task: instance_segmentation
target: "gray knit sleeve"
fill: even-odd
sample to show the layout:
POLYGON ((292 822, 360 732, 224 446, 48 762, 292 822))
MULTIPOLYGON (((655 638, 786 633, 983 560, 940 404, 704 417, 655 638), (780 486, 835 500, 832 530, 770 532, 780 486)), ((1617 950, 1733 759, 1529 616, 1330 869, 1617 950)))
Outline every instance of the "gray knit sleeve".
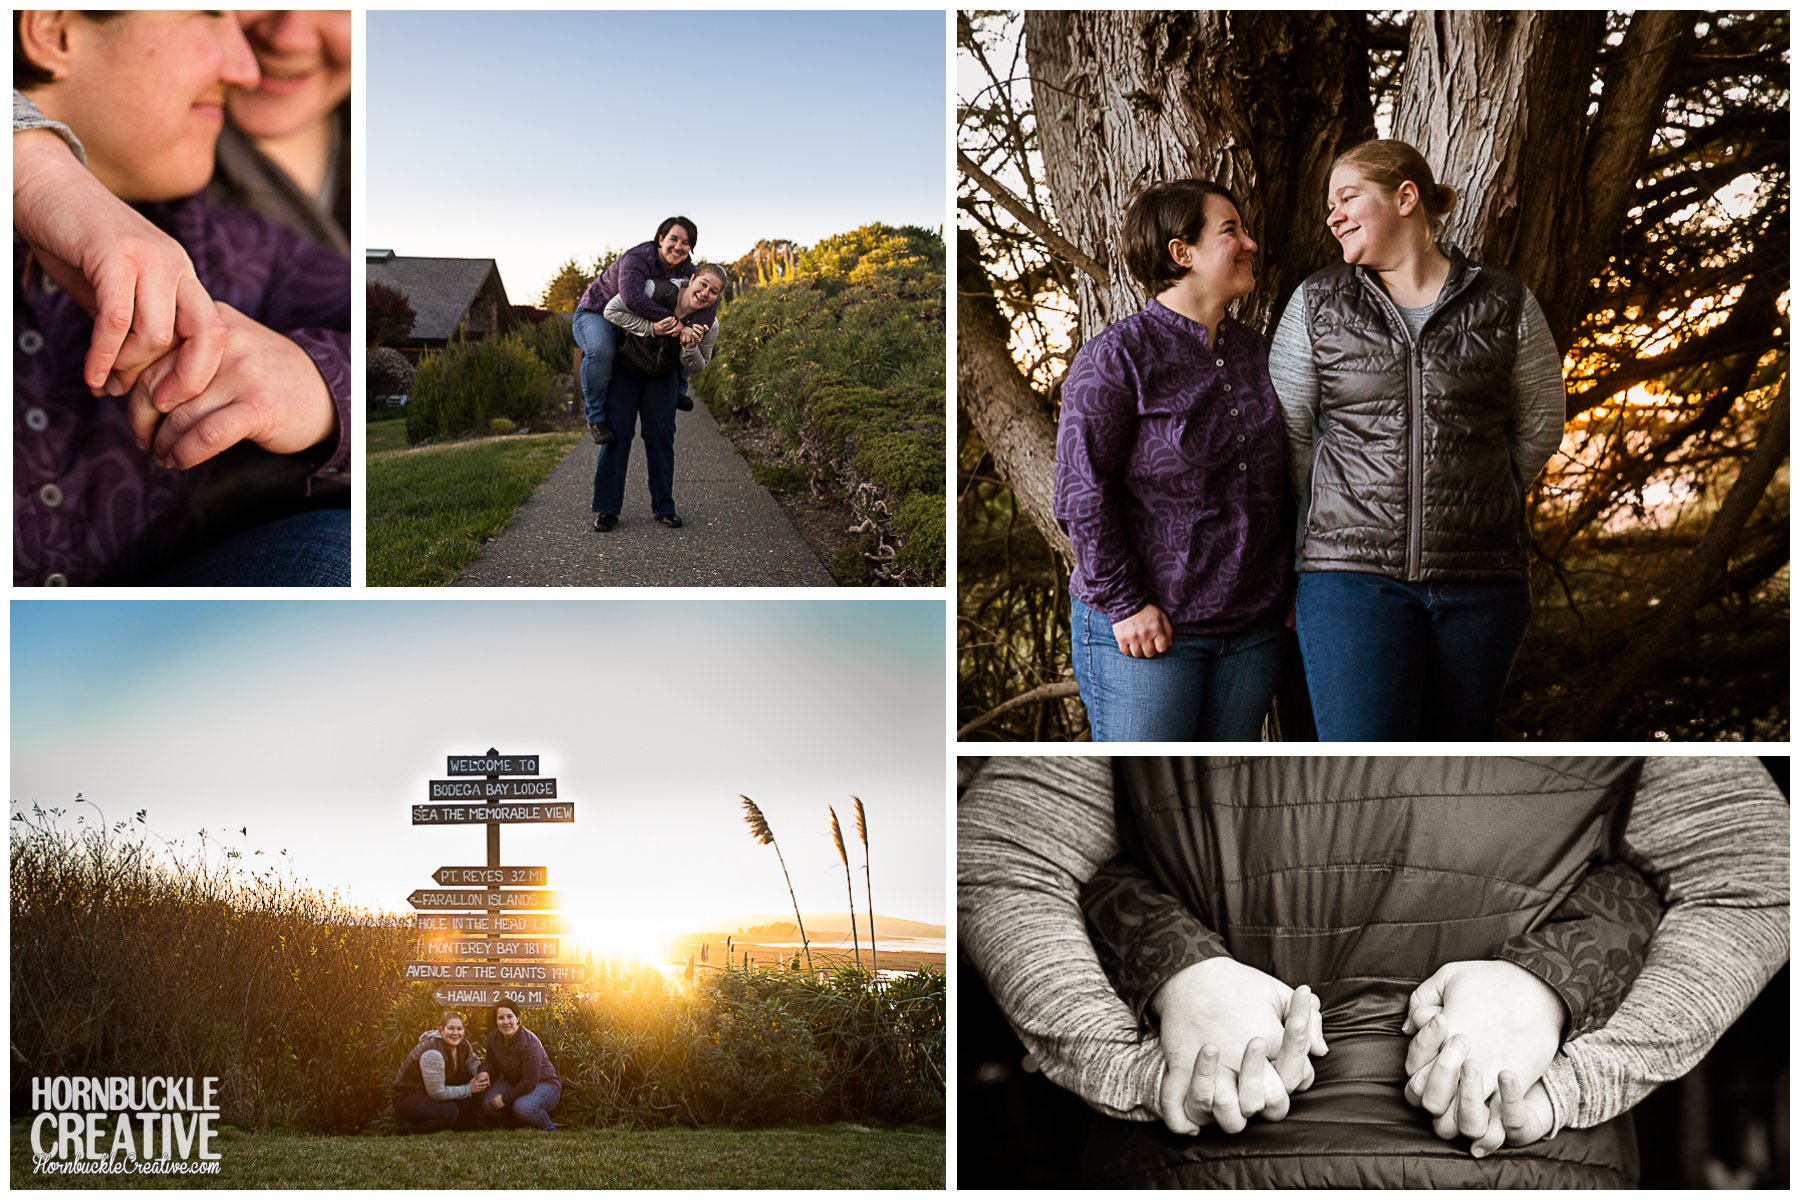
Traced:
POLYGON ((1526 290, 1518 324, 1519 350, 1514 369, 1515 408, 1508 433, 1510 453, 1522 490, 1526 490, 1561 444, 1566 404, 1560 357, 1543 313, 1536 299, 1526 290))
POLYGON ((471 1093, 469 1085, 445 1086, 446 1063, 441 1051, 433 1049, 425 1052, 418 1061, 426 1093, 434 1100, 452 1100, 468 1097, 471 1093))
POLYGON ((43 128, 53 130, 64 140, 79 161, 85 166, 88 162, 85 150, 79 140, 68 126, 45 116, 29 98, 16 89, 13 93, 13 131, 17 133, 43 128))
POLYGON ((1631 1108, 1654 1088, 1691 1070, 1788 959, 1788 874, 1789 806, 1760 763, 1748 756, 1648 758, 1625 835, 1627 857, 1663 891, 1668 908, 1649 948, 1645 967, 1607 1024, 1564 1045, 1543 1080, 1556 1114, 1556 1126, 1593 1127, 1631 1108))
POLYGON ((684 348, 682 354, 682 365, 690 377, 703 372, 709 364, 715 348, 720 326, 718 321, 714 320, 696 346, 684 348))
POLYGON ((1140 1040, 1136 1019, 1106 978, 1084 926, 1078 890, 1119 849, 1113 814, 1110 758, 1104 757, 991 758, 964 794, 958 809, 958 935, 961 948, 983 976, 1006 1017, 1048 1079, 1076 1093, 1099 1111, 1128 1119, 1155 1120, 1164 1063, 1158 1041, 1140 1040))
POLYGON ((1269 371, 1281 408, 1287 435, 1290 485, 1300 506, 1299 527, 1305 529, 1315 425, 1318 421, 1319 379, 1305 313, 1305 286, 1303 282, 1290 300, 1271 340, 1269 355, 1269 371))

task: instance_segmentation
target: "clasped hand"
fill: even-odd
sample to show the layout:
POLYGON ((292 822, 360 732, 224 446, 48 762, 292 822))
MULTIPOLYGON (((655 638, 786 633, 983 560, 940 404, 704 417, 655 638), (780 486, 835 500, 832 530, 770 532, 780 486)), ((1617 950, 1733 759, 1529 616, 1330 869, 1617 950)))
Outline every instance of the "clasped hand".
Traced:
POLYGON ((1186 967, 1161 986, 1149 1005, 1158 1018, 1166 1066, 1160 1097, 1163 1119, 1172 1132, 1194 1135, 1201 1126, 1216 1123, 1225 1133, 1239 1133, 1255 1115, 1279 1121, 1288 1114, 1291 1096, 1310 1087, 1315 1079, 1310 1054, 1325 1054, 1317 998, 1305 984, 1295 990, 1262 971, 1223 956, 1186 967))
POLYGON ((1492 960, 1447 963, 1413 992, 1403 1032, 1414 1035, 1406 1061, 1406 1101, 1432 1114, 1434 1131, 1440 1138, 1471 1137, 1474 1157, 1483 1157, 1502 1144, 1525 1145, 1547 1135, 1554 1117, 1541 1078, 1558 1047, 1567 1009, 1556 992, 1534 974, 1510 962, 1492 960))

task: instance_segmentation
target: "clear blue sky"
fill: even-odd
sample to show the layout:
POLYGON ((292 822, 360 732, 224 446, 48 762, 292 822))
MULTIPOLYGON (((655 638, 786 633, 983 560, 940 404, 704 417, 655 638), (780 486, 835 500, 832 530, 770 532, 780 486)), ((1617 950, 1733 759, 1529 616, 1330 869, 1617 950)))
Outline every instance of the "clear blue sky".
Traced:
POLYGON ((511 301, 530 302, 561 262, 647 241, 665 216, 687 214, 701 227, 697 256, 731 262, 763 238, 786 237, 804 245, 872 221, 940 227, 946 222, 947 134, 947 18, 942 10, 919 11, 367 12, 366 74, 367 218, 357 240, 404 255, 496 258, 511 301))
POLYGON ((774 851, 754 843, 741 819, 739 793, 758 801, 775 831, 805 911, 844 911, 845 877, 829 836, 826 806, 833 803, 853 838, 850 793, 867 805, 878 913, 936 924, 946 922, 945 608, 942 601, 607 601, 447 599, 327 601, 14 601, 11 606, 12 809, 70 805, 78 791, 116 821, 144 808, 157 835, 193 844, 199 830, 263 864, 287 849, 297 877, 368 907, 399 910, 436 867, 485 862, 484 826, 412 827, 409 814, 452 754, 535 753, 577 811, 574 825, 505 825, 502 858, 510 865, 548 865, 550 885, 568 893, 593 937, 633 928, 715 929, 735 914, 781 914, 790 903, 774 851))

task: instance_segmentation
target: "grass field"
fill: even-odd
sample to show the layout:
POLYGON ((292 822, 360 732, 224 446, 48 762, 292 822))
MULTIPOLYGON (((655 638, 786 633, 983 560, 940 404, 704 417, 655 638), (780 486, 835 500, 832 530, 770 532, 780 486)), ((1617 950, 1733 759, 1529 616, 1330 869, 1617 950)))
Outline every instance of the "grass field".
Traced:
POLYGON ((488 539, 497 534, 582 435, 576 432, 518 435, 405 450, 405 423, 383 421, 369 425, 367 582, 369 586, 441 586, 451 581, 480 554, 488 539))
POLYGON ((911 1126, 878 1130, 851 1124, 761 1130, 669 1129, 650 1131, 573 1130, 550 1135, 524 1130, 437 1134, 422 1138, 364 1136, 332 1137, 278 1133, 253 1135, 227 1129, 213 1145, 221 1157, 219 1175, 33 1175, 28 1121, 12 1125, 12 1186, 16 1188, 505 1188, 510 1189, 945 1188, 946 1145, 944 1132, 911 1126))

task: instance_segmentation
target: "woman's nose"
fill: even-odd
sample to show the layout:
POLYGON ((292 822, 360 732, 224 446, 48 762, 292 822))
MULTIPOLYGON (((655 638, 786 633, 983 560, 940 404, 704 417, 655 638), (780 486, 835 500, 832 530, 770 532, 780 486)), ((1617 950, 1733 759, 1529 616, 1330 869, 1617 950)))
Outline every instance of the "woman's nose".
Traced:
POLYGON ((260 84, 260 71, 254 54, 238 22, 234 19, 219 22, 220 47, 222 56, 220 78, 225 84, 254 91, 260 84))

